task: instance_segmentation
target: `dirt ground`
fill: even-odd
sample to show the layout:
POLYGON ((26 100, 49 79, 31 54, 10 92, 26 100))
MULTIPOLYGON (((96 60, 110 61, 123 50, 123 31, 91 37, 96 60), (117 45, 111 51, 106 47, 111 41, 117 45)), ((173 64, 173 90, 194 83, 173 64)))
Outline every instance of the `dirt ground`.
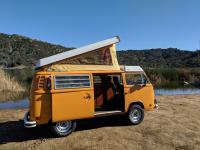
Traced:
POLYGON ((200 95, 179 95, 175 96, 158 96, 159 104, 159 109, 151 112, 146 112, 144 121, 139 125, 135 126, 129 125, 125 120, 124 116, 107 117, 101 118, 83 120, 78 122, 76 131, 67 137, 59 138, 53 138, 45 126, 33 129, 24 129, 19 121, 23 116, 23 115, 26 110, 15 109, 17 110, 0 110, 0 149, 4 150, 9 149, 80 149, 111 149, 116 150, 120 149, 133 150, 161 150, 159 149, 166 150, 172 149, 181 150, 200 150, 200 95))

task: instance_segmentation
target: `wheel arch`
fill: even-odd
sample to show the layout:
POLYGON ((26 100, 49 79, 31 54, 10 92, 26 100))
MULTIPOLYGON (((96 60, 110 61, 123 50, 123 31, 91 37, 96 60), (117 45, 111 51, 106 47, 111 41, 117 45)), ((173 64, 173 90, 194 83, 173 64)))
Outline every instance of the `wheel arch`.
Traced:
POLYGON ((130 107, 136 104, 140 106, 144 109, 144 104, 140 101, 135 101, 131 103, 130 103, 127 111, 129 111, 130 107))

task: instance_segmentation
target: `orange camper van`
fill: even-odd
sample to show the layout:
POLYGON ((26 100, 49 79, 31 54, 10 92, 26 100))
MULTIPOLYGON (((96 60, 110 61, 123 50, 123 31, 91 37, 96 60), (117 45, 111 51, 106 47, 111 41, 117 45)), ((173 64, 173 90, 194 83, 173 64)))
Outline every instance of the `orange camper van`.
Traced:
POLYGON ((115 44, 119 42, 119 37, 115 37, 92 44, 83 47, 68 51, 48 57, 40 59, 36 64, 36 70, 33 79, 29 99, 30 100, 28 112, 25 113, 24 118, 24 125, 26 128, 30 128, 45 124, 48 124, 55 135, 60 136, 64 136, 68 135, 74 131, 76 127, 76 121, 80 119, 119 114, 124 114, 130 122, 135 125, 141 123, 144 117, 144 110, 152 110, 158 106, 154 93, 153 87, 142 68, 139 66, 119 66, 118 63, 116 53, 115 44))

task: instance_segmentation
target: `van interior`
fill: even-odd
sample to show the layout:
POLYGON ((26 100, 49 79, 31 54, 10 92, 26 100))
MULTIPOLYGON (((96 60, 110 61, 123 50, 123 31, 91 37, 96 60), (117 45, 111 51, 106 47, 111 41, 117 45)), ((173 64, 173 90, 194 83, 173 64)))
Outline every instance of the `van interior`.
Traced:
POLYGON ((124 112, 124 88, 122 82, 122 76, 119 74, 93 74, 94 91, 95 109, 95 114, 96 116, 101 115, 106 115, 120 113, 124 112))

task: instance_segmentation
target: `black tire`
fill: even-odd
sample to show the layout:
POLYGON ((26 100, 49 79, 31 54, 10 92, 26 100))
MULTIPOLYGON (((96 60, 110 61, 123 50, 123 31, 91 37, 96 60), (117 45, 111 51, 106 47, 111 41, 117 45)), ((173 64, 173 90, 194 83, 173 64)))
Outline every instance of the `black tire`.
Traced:
POLYGON ((134 104, 135 105, 131 105, 128 112, 128 117, 131 124, 135 125, 139 124, 143 121, 144 117, 144 111, 142 107, 140 105, 134 104))
POLYGON ((66 136, 70 134, 75 130, 76 126, 76 122, 72 121, 68 120, 70 121, 65 121, 53 123, 51 126, 51 130, 55 136, 60 137, 66 136))

